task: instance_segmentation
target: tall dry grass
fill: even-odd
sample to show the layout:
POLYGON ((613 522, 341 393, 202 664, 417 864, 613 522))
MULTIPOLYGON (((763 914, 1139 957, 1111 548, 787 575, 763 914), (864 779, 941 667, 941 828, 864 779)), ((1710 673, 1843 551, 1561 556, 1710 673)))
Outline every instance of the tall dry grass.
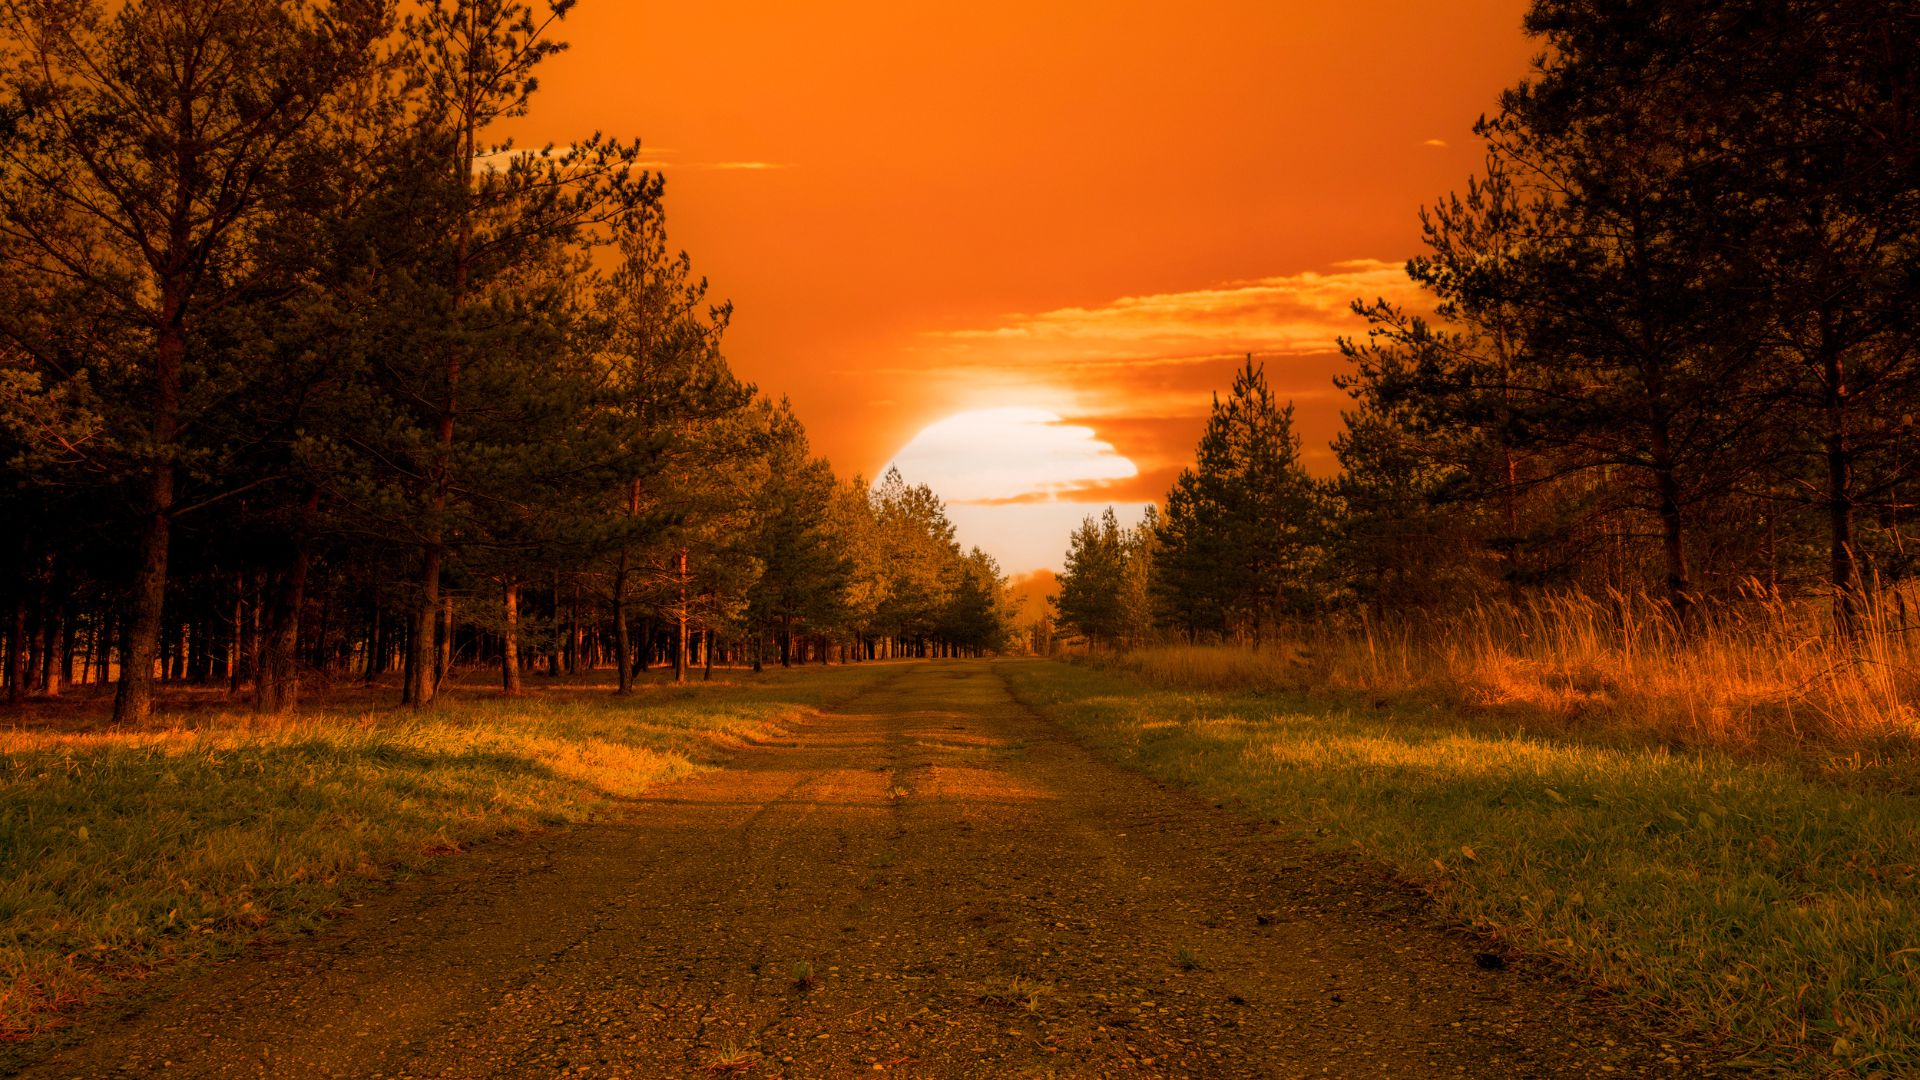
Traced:
POLYGON ((1920 730, 1914 704, 1920 685, 1920 644, 1906 618, 1911 599, 1885 588, 1865 597, 1852 636, 1836 633, 1830 606, 1820 600, 1789 601, 1754 589, 1747 597, 1700 613, 1684 633, 1665 604, 1639 596, 1547 595, 1517 607, 1489 601, 1442 617, 1302 628, 1259 646, 1168 646, 1134 650, 1116 661, 1162 684, 1209 690, 1340 690, 1392 695, 1430 695, 1449 705, 1497 713, 1531 725, 1618 733, 1688 744, 1762 746, 1819 741, 1855 743, 1912 739, 1920 730))

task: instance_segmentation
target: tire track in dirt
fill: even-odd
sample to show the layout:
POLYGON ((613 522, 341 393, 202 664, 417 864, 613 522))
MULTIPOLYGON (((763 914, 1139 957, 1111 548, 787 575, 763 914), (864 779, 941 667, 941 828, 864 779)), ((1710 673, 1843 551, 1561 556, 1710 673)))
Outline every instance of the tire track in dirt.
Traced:
POLYGON ((1573 988, 1523 970, 1481 971, 1473 943, 1435 924, 1430 909, 1362 864, 1336 858, 1096 759, 1014 701, 989 663, 904 664, 892 680, 798 730, 788 743, 744 750, 729 767, 658 789, 623 821, 502 844, 397 887, 320 936, 180 979, 126 1015, 94 1020, 74 1045, 28 1071, 28 1076, 667 1076, 716 1075, 729 1063, 743 1076, 1476 1076, 1701 1076, 1702 1063, 1610 1018, 1573 988), (795 985, 794 963, 811 964, 812 986, 795 985))

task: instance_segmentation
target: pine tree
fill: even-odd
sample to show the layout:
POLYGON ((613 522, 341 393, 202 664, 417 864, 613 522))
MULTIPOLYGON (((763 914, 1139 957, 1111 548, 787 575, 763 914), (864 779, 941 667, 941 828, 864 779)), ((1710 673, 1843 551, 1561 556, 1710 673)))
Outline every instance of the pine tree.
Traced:
POLYGON ((1292 429, 1292 405, 1280 407, 1267 386, 1263 370, 1249 357, 1224 401, 1216 398, 1192 468, 1182 472, 1169 494, 1159 537, 1159 586, 1164 621, 1189 635, 1243 635, 1257 643, 1270 625, 1309 612, 1325 598, 1324 563, 1327 515, 1326 495, 1299 463, 1300 441, 1292 429))
POLYGON ((1157 508, 1148 506, 1139 525, 1122 531, 1121 542, 1123 570, 1119 588, 1120 627, 1119 636, 1122 643, 1129 647, 1145 645, 1155 637, 1158 620, 1153 583, 1159 559, 1160 537, 1160 522, 1157 508))
POLYGON ((733 590, 701 592, 692 582, 694 570, 714 561, 738 531, 718 527, 722 520, 740 524, 749 493, 740 468, 758 452, 757 438, 742 417, 753 398, 753 388, 737 380, 719 349, 731 316, 731 304, 709 305, 707 280, 693 277, 690 257, 670 249, 661 205, 649 200, 616 223, 613 244, 621 263, 597 291, 595 345, 609 378, 607 408, 621 429, 618 489, 609 498, 624 511, 623 536, 614 549, 610 591, 621 694, 632 687, 630 607, 639 590, 676 626, 677 677, 685 678, 686 635, 698 624, 710 631, 730 606, 720 599, 733 590))
POLYGON ((1064 559, 1064 570, 1059 579, 1060 591, 1052 600, 1061 621, 1085 638, 1090 648, 1117 645, 1126 626, 1125 593, 1127 580, 1126 565, 1126 545, 1114 510, 1109 506, 1097 520, 1089 515, 1069 538, 1069 547, 1064 559))
POLYGON ((548 36, 575 0, 549 0, 542 10, 514 0, 429 0, 407 26, 413 64, 424 88, 421 116, 439 173, 437 199, 445 215, 446 247, 423 283, 422 313, 431 316, 413 343, 427 366, 408 375, 404 396, 425 404, 418 417, 424 436, 414 453, 422 555, 406 697, 418 709, 433 700, 437 621, 442 617, 441 576, 451 550, 463 451, 459 421, 501 383, 475 378, 488 350, 498 347, 499 334, 525 324, 508 316, 521 299, 505 289, 530 251, 571 242, 587 228, 617 219, 657 196, 653 180, 636 170, 640 147, 592 138, 559 151, 519 152, 509 143, 484 143, 499 122, 524 115, 537 85, 536 68, 565 47, 548 36))
POLYGON ((754 500, 758 519, 756 548, 764 569, 750 593, 750 617, 758 628, 775 630, 782 667, 794 661, 796 629, 831 627, 843 617, 851 562, 835 542, 828 518, 835 482, 827 462, 812 457, 803 431, 784 400, 764 409, 765 471, 763 483, 754 500))
POLYGON ((939 633, 960 655, 977 656, 1004 648, 1013 632, 1012 616, 1005 601, 1006 580, 992 556, 974 547, 949 567, 948 597, 942 617, 939 633))
POLYGON ((343 86, 376 61, 374 46, 387 30, 393 5, 387 0, 340 0, 324 12, 289 0, 233 5, 203 0, 141 0, 121 6, 82 0, 0 4, 0 29, 18 46, 5 76, 8 137, 0 141, 0 250, 9 274, 71 290, 89 319, 111 318, 136 339, 125 352, 77 358, 104 375, 117 360, 129 362, 126 376, 92 380, 111 439, 119 471, 140 510, 140 536, 115 714, 119 723, 138 722, 150 715, 174 520, 218 492, 189 491, 196 407, 223 398, 209 382, 225 373, 195 348, 209 318, 243 292, 256 272, 284 276, 298 268, 259 265, 248 259, 249 234, 275 195, 304 181, 290 166, 294 149, 343 86))
POLYGON ((936 631, 946 586, 946 568, 960 556, 955 531, 940 500, 926 485, 909 485, 897 469, 889 469, 873 491, 878 541, 885 554, 885 595, 875 616, 888 635, 918 655, 924 655, 936 631))

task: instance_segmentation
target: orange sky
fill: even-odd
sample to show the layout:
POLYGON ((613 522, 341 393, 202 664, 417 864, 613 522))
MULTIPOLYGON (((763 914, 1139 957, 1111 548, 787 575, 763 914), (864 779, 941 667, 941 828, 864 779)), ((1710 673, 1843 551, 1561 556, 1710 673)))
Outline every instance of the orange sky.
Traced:
POLYGON ((964 541, 982 543, 1014 571, 1058 560, 1057 520, 1112 501, 1152 502, 1189 455, 1214 388, 1225 386, 1240 352, 1263 356, 1276 389, 1299 402, 1299 425, 1321 470, 1341 401, 1329 385, 1331 335, 1355 329, 1342 310, 1352 295, 1400 288, 1396 264, 1416 249, 1418 205, 1460 185, 1479 160, 1468 128, 1523 71, 1533 47, 1518 31, 1525 0, 1423 0, 945 3, 584 0, 560 31, 573 49, 550 62, 522 139, 563 141, 589 130, 642 136, 668 177, 669 226, 720 295, 738 305, 728 350, 735 368, 770 392, 790 394, 816 445, 844 473, 875 473, 923 427, 960 410, 1032 405, 1083 426, 1137 466, 1137 478, 1091 484, 1048 513, 995 518, 986 506, 958 514, 964 541))

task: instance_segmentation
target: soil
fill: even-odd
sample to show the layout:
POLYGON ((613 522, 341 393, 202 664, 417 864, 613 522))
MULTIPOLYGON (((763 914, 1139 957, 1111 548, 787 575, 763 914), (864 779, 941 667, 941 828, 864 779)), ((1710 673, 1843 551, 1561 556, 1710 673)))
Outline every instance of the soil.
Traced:
POLYGON ((387 1077, 513 1076, 972 1077, 1484 1077, 1701 1076, 1710 1070, 1695 1050, 1634 1025, 1619 1006, 1442 924, 1426 902, 1362 860, 1342 857, 1096 758, 1014 700, 988 662, 903 663, 874 691, 793 729, 791 739, 742 751, 728 767, 658 789, 615 822, 491 844, 365 902, 323 933, 174 978, 113 1015, 97 1014, 25 1076, 387 1077))

